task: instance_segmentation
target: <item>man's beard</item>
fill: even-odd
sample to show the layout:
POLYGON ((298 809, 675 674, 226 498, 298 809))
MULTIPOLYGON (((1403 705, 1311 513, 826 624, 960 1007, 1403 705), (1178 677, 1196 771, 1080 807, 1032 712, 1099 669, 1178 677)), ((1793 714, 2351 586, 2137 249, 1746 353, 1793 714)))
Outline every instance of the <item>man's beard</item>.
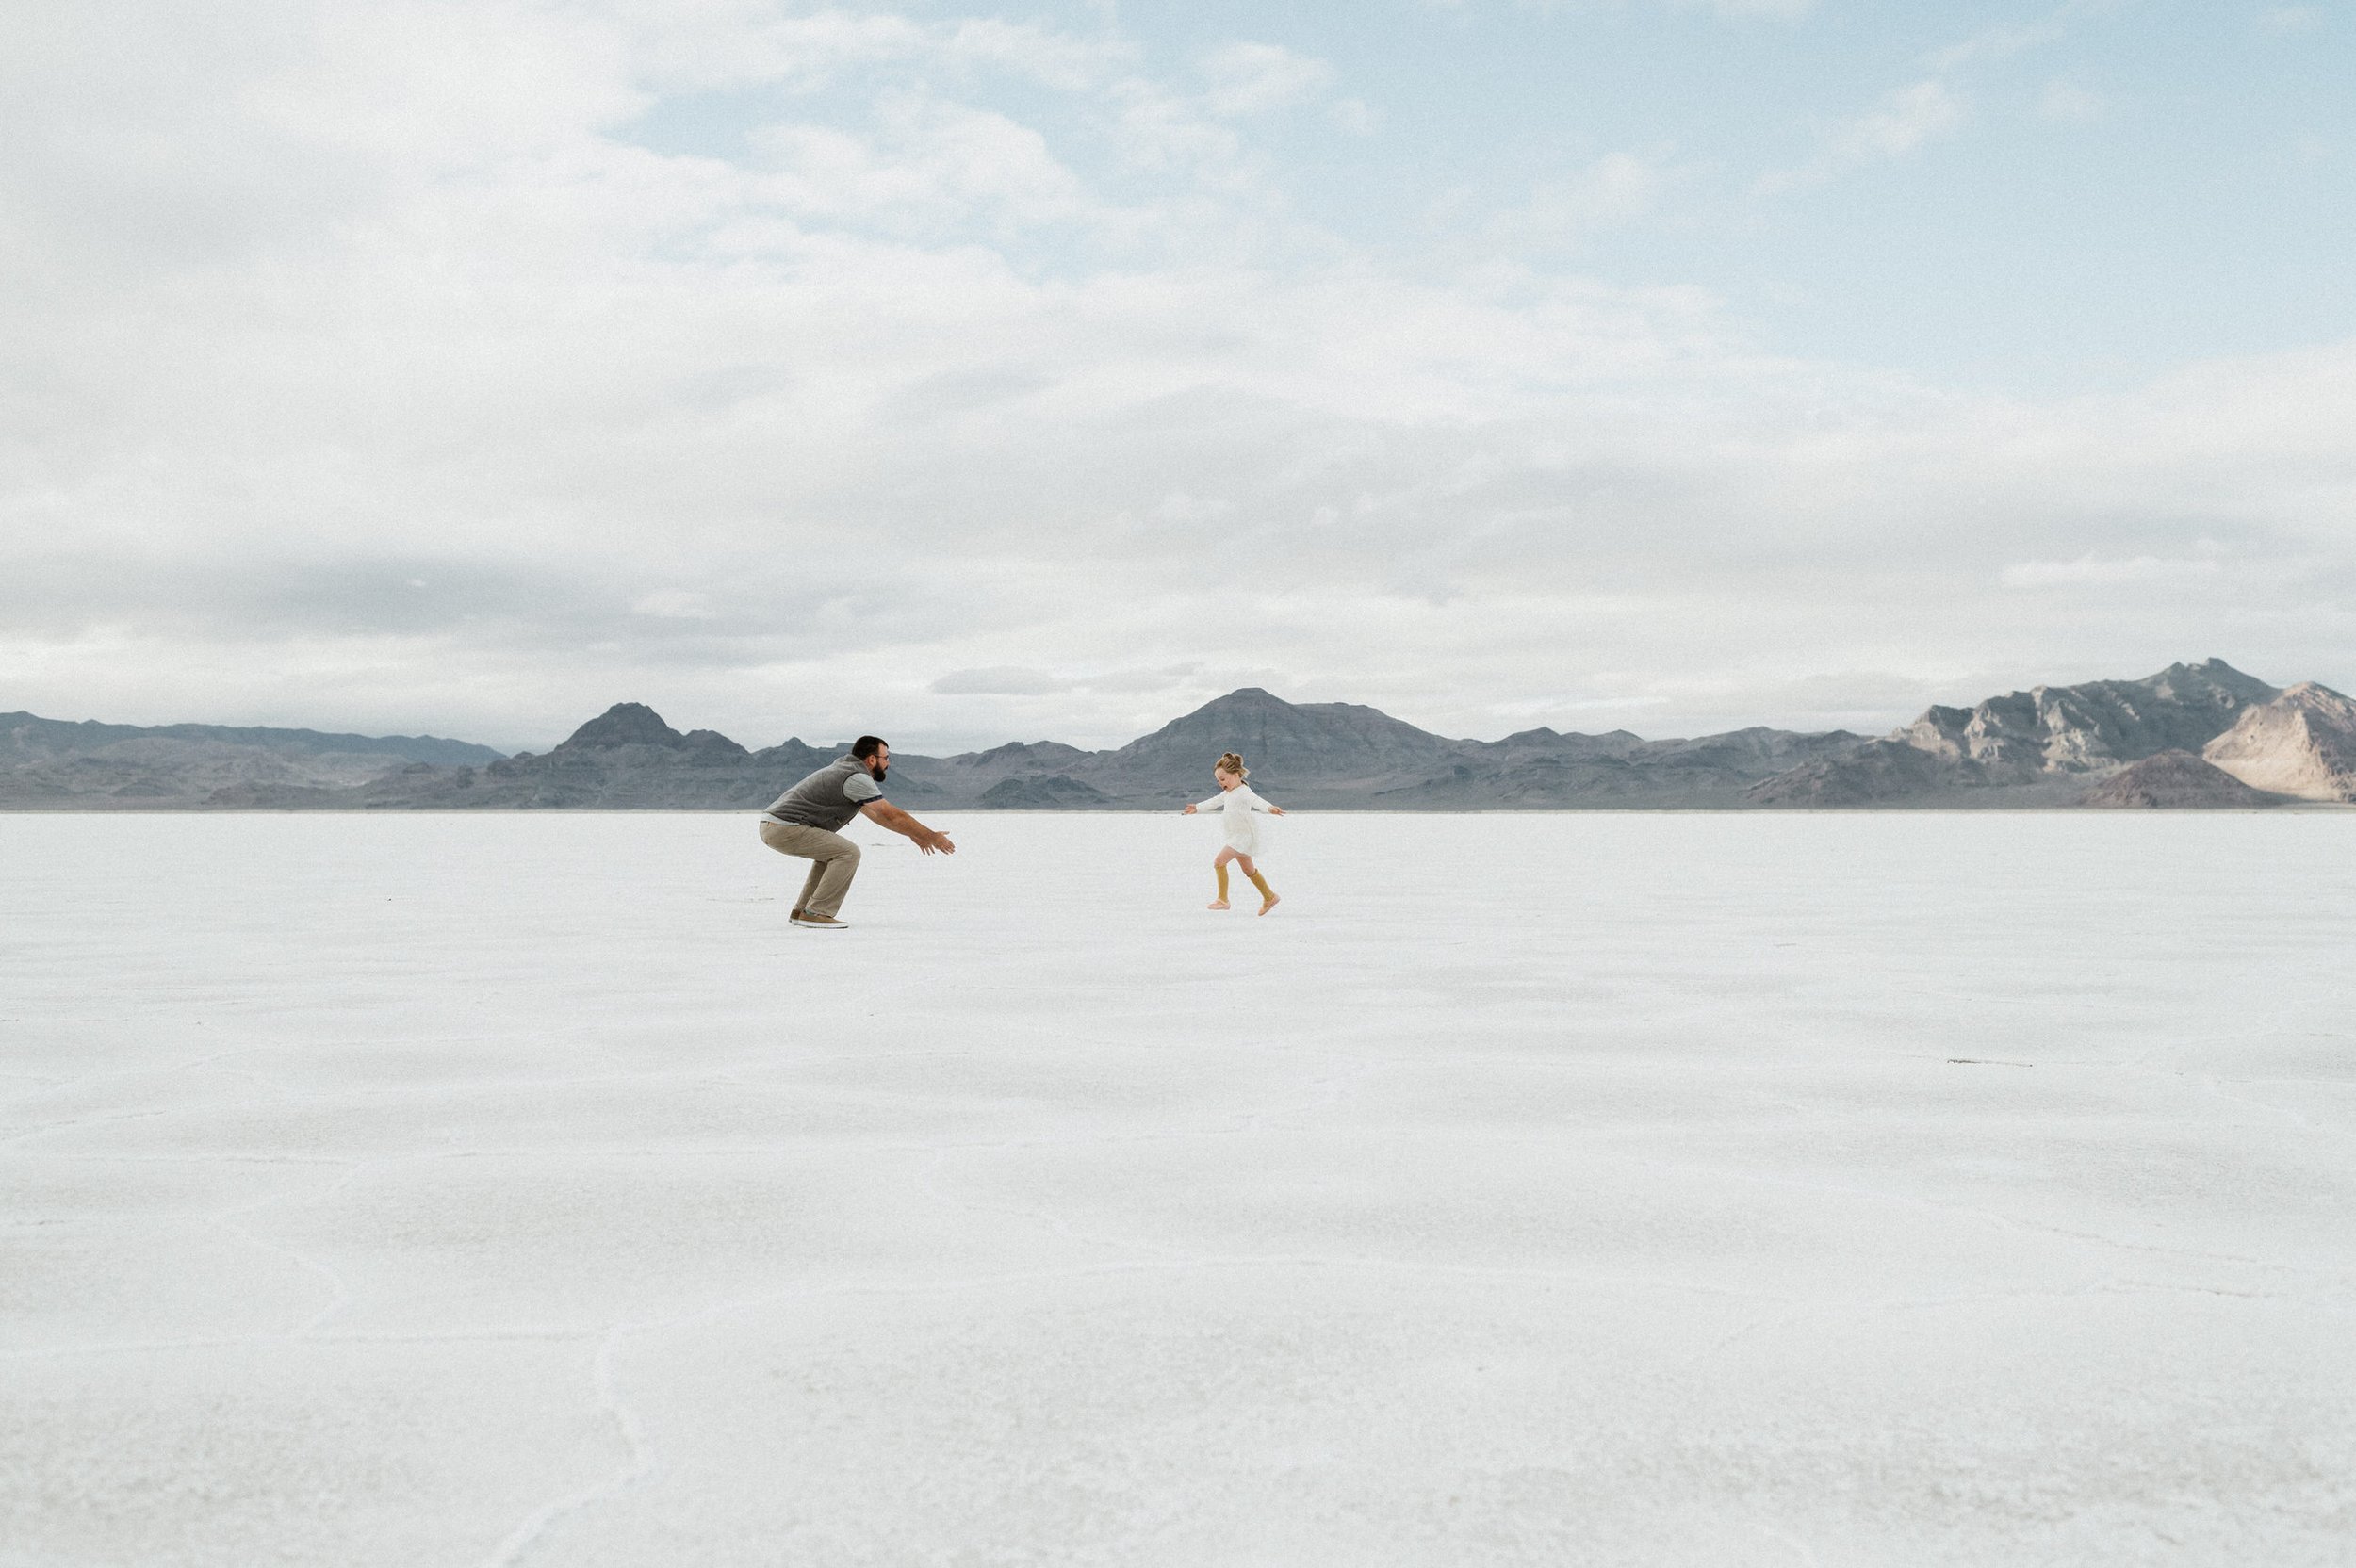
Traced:
POLYGON ((889 772, 889 764, 878 764, 871 763, 868 770, 877 782, 882 782, 887 778, 889 772))

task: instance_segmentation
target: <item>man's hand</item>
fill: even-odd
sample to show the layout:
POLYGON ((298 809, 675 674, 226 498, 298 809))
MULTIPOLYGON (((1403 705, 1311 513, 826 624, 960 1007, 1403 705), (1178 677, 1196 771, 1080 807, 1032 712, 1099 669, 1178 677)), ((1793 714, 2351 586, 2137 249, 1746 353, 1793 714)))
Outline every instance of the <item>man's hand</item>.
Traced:
POLYGON ((859 808, 861 814, 878 825, 910 839, 924 854, 955 853, 955 845, 946 835, 929 828, 886 800, 877 799, 867 802, 859 808))

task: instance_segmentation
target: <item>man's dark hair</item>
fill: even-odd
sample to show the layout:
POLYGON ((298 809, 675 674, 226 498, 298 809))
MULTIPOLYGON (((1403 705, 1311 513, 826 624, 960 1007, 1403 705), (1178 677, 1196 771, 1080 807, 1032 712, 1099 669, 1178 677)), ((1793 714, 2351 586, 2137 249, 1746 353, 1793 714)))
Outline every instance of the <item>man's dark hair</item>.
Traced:
POLYGON ((849 755, 861 761, 872 761, 878 751, 884 749, 888 743, 878 737, 867 735, 859 738, 851 746, 849 755))

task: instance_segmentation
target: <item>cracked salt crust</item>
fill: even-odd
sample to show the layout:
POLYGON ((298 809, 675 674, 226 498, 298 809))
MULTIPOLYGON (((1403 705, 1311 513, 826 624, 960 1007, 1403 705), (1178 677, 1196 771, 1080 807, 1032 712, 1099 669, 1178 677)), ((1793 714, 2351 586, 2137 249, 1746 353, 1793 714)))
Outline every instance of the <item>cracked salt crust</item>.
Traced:
POLYGON ((0 1564, 1055 1563, 2337 1563, 2356 1523, 2356 1042, 2339 977, 2356 928, 2356 843, 2331 817, 1483 816, 1447 822, 1445 861, 1424 848, 1435 818, 1297 817, 1268 921, 1204 914, 1202 836, 1173 817, 1006 815, 950 823, 963 852, 925 861, 877 833, 837 936, 788 930, 775 896, 791 874, 735 816, 0 818, 0 1564))

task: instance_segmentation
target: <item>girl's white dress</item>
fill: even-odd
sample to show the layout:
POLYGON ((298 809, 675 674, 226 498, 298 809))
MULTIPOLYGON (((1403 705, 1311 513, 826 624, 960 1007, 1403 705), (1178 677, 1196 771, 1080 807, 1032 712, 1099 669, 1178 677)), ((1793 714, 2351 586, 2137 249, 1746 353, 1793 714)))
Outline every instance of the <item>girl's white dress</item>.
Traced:
POLYGON ((1270 806, 1252 791, 1248 784, 1239 783, 1233 791, 1221 791, 1208 800, 1197 804, 1198 813, 1222 813, 1225 845, 1239 854, 1257 859, 1262 853, 1265 836, 1256 818, 1272 810, 1270 806))

